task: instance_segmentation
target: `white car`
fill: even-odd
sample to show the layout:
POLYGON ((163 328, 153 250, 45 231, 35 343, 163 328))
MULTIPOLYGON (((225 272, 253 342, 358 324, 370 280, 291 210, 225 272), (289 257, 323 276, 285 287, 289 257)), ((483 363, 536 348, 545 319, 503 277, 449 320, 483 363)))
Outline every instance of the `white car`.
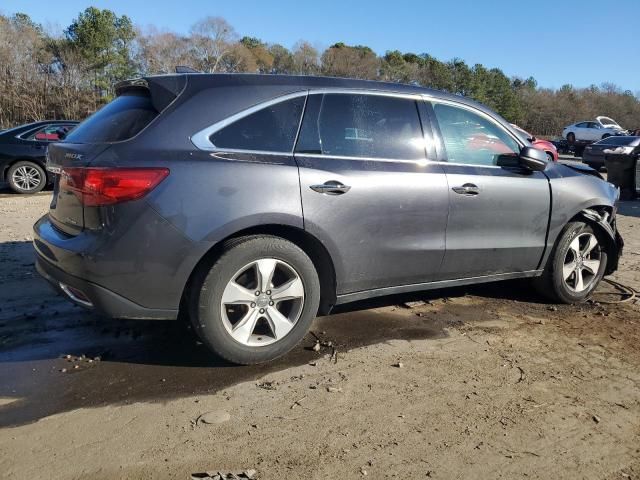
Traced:
POLYGON ((593 142, 615 135, 626 134, 626 131, 616 122, 612 119, 604 116, 598 116, 595 121, 584 121, 573 124, 564 128, 562 135, 571 145, 577 141, 582 142, 593 142))

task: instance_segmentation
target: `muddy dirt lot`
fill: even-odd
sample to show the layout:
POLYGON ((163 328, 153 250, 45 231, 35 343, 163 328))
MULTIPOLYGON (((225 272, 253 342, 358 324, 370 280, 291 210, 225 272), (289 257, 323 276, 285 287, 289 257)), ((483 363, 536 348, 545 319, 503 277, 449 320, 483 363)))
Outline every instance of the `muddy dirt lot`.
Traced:
MULTIPOLYGON (((595 301, 577 306, 554 306, 532 293, 527 282, 513 282, 381 299, 375 303, 361 304, 317 320, 302 346, 274 364, 255 367, 234 367, 211 357, 186 328, 177 322, 132 322, 107 320, 88 313, 57 297, 34 272, 30 225, 48 209, 49 193, 28 197, 0 193, 0 470, 4 478, 93 478, 189 478, 193 472, 256 470, 259 478, 504 478, 639 479, 640 471, 640 302, 610 305, 595 301), (310 348, 318 337, 328 346, 315 353, 310 348), (421 299, 421 304, 409 309, 402 303, 421 299)), ((619 223, 627 244, 621 267, 615 278, 640 290, 640 202, 622 203, 619 223)), ((612 288, 603 284, 596 300, 620 298, 603 294, 612 288)))

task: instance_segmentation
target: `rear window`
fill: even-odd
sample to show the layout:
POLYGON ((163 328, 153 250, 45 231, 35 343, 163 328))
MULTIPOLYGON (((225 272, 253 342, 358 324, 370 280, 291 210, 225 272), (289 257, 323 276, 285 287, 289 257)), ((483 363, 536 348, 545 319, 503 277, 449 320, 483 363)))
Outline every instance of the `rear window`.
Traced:
POLYGON ((106 143, 122 141, 132 138, 151 122, 159 113, 153 106, 150 97, 144 94, 136 92, 137 93, 124 93, 99 110, 76 127, 66 138, 66 142, 77 143, 106 143))
POLYGON ((629 145, 636 146, 640 143, 640 137, 628 136, 610 136, 595 143, 601 145, 606 145, 625 146, 629 145))

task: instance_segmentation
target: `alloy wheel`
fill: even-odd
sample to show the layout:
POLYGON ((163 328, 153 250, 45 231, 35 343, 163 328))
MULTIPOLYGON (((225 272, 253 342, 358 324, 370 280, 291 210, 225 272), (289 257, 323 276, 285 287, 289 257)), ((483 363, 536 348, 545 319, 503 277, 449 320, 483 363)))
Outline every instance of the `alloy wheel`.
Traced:
POLYGON ((30 191, 36 189, 41 183, 43 179, 39 170, 32 166, 26 165, 22 165, 15 170, 12 175, 12 181, 17 187, 25 191, 30 191))
POLYGON ((268 345, 280 340, 291 332, 303 311, 305 293, 302 279, 292 266, 281 260, 270 258, 262 258, 246 265, 236 272, 224 289, 221 300, 221 316, 225 328, 234 340, 243 345, 252 347, 268 345))
POLYGON ((573 239, 565 256, 562 275, 565 285, 573 292, 580 293, 590 288, 597 277, 601 261, 601 249, 594 234, 585 232, 580 234, 573 239))

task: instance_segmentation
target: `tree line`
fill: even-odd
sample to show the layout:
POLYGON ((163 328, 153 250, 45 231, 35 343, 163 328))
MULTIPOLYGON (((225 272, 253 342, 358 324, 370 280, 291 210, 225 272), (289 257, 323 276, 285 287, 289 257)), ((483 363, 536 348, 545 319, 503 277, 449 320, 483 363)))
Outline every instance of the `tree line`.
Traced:
POLYGON ((226 20, 220 17, 206 17, 193 24, 188 33, 184 35, 151 27, 139 28, 125 15, 119 16, 110 10, 88 7, 61 34, 49 32, 23 13, 0 17, 0 127, 4 128, 31 121, 45 119, 83 119, 112 98, 114 82, 142 75, 173 72, 178 65, 190 66, 202 72, 249 72, 269 74, 325 75, 416 84, 470 97, 491 107, 507 119, 538 135, 549 136, 559 135, 563 127, 576 121, 592 119, 598 115, 610 116, 627 128, 640 128, 640 98, 610 83, 580 89, 567 84, 559 89, 540 88, 534 78, 507 77, 500 69, 477 64, 470 66, 458 57, 445 62, 425 53, 390 51, 380 56, 367 46, 336 43, 322 51, 306 41, 300 41, 290 48, 249 36, 240 36, 226 20))

